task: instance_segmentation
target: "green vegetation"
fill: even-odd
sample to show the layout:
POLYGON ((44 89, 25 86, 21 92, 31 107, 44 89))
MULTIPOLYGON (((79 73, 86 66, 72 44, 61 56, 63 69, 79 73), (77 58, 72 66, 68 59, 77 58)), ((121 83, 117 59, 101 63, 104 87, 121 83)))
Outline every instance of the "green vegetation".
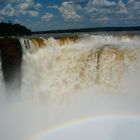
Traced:
POLYGON ((25 26, 19 24, 7 23, 1 22, 0 25, 0 36, 18 36, 31 35, 31 30, 26 28, 25 26))

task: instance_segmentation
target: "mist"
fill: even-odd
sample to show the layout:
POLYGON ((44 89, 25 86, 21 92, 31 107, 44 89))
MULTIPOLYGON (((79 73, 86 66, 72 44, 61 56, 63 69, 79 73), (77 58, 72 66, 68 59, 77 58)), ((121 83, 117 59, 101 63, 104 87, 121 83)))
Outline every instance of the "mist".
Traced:
MULTIPOLYGON (((22 61, 22 82, 21 89, 18 93, 16 90, 6 92, 5 85, 3 80, 2 71, 0 73, 0 125, 0 140, 36 140, 75 139, 75 140, 79 139, 83 140, 88 139, 101 139, 108 140, 112 139, 117 140, 128 139, 139 139, 140 135, 137 132, 140 127, 140 122, 139 118, 140 110, 140 93, 139 95, 140 87, 139 85, 140 81, 140 71, 139 44, 138 39, 128 37, 114 38, 111 36, 94 36, 90 35, 80 39, 76 43, 70 40, 63 43, 63 44, 52 38, 48 39, 43 39, 44 42, 41 47, 38 45, 37 40, 28 39, 29 43, 29 50, 25 48, 24 39, 20 39, 24 53, 22 61), (103 39, 98 43, 101 38, 103 39)), ((15 89, 17 88, 15 84, 15 89)))

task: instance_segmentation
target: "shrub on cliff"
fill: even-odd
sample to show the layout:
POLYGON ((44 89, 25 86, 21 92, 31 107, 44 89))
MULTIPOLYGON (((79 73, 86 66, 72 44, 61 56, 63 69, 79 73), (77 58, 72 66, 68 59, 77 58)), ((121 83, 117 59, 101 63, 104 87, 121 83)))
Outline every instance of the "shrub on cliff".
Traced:
POLYGON ((0 36, 20 36, 27 35, 31 35, 31 30, 22 25, 18 24, 7 23, 1 22, 0 25, 0 36))

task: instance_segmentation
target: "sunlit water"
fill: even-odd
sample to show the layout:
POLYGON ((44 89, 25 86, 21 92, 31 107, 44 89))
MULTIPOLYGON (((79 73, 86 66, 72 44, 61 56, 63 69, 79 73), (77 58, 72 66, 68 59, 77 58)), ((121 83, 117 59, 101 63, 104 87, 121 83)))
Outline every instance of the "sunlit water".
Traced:
MULTIPOLYGON (((51 38, 47 39, 43 38, 39 38, 29 39, 21 38, 20 41, 23 50, 22 71, 22 84, 20 93, 13 94, 13 97, 7 98, 7 95, 1 99, 0 108, 0 139, 5 140, 41 140, 70 139, 75 140, 79 139, 83 140, 98 139, 108 140, 113 139, 117 140, 128 139, 139 139, 140 137, 137 131, 140 127, 140 119, 139 121, 140 113, 140 85, 139 87, 140 79, 140 60, 139 56, 140 52, 140 41, 138 35, 132 36, 127 35, 115 36, 108 35, 104 36, 98 35, 86 35, 82 37, 70 39, 57 39, 51 38), (129 134, 128 136, 125 130, 124 133, 120 131, 120 126, 122 130, 127 129, 129 134), (131 132, 135 129, 136 132, 131 132), (105 131, 107 134, 105 137, 105 131)), ((5 95, 4 90, 2 72, 1 70, 0 79, 1 96, 5 95)))

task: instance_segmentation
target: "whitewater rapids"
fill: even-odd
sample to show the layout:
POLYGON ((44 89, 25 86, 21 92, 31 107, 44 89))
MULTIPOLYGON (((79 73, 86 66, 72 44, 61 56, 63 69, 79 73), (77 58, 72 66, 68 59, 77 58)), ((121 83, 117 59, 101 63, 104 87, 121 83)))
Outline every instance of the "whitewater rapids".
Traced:
POLYGON ((0 73, 0 90, 2 99, 0 105, 0 139, 5 140, 36 140, 35 135, 42 131, 49 131, 49 129, 58 125, 66 123, 70 121, 72 122, 76 120, 86 120, 80 118, 86 118, 90 117, 94 119, 106 116, 106 118, 111 116, 116 118, 121 116, 125 117, 135 116, 140 117, 140 85, 139 87, 140 79, 140 35, 83 35, 85 36, 73 37, 67 37, 58 39, 52 38, 20 38, 19 40, 21 44, 23 53, 22 64, 21 89, 20 93, 13 94, 12 99, 4 97, 4 85, 2 71, 0 73))

